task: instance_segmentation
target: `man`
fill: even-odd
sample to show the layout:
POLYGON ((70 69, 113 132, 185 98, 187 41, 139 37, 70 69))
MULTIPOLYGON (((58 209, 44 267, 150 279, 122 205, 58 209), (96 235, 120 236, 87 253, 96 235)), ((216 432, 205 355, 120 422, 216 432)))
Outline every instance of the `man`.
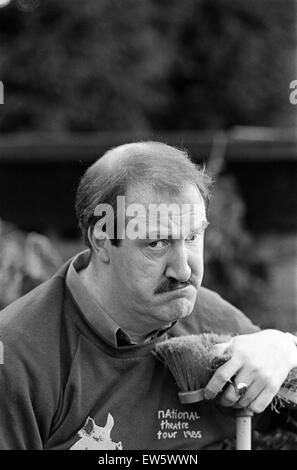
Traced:
POLYGON ((203 245, 210 180, 206 173, 194 165, 185 152, 164 144, 155 142, 142 142, 120 146, 109 151, 88 169, 78 188, 76 210, 83 236, 88 249, 65 264, 54 277, 8 307, 0 314, 0 338, 4 345, 4 363, 0 368, 0 386, 2 393, 0 404, 0 448, 5 449, 193 449, 220 448, 223 439, 234 434, 234 419, 225 407, 247 407, 258 414, 265 409, 279 389, 291 369, 297 366, 297 348, 293 336, 274 330, 259 331, 245 316, 215 293, 201 287, 203 272, 203 245), (171 375, 153 353, 156 344, 168 337, 203 332, 231 333, 237 336, 229 343, 216 346, 218 355, 228 347, 233 357, 218 369, 206 387, 204 403, 183 406, 178 400, 176 385, 171 375), (238 392, 238 384, 247 384, 246 393, 241 397, 238 392), (222 406, 218 406, 211 400, 223 390, 220 400, 222 406), (235 376, 234 385, 227 383, 235 376))

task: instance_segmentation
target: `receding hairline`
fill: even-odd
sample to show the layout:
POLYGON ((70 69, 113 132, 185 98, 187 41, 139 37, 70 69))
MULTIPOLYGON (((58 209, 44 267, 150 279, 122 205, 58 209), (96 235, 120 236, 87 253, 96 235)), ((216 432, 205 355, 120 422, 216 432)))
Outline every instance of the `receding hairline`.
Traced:
POLYGON ((175 157, 181 157, 189 159, 188 154, 186 151, 161 142, 153 141, 143 141, 139 142, 135 142, 123 144, 112 148, 106 151, 89 169, 90 171, 93 167, 95 171, 99 166, 106 171, 112 171, 121 164, 125 163, 129 163, 129 161, 136 157, 141 157, 152 158, 160 156, 160 152, 164 153, 168 156, 175 157))

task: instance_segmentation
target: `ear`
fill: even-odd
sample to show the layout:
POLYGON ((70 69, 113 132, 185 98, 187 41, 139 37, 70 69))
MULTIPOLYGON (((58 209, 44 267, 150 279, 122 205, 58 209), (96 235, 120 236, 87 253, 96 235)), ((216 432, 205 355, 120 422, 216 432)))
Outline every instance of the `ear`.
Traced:
POLYGON ((107 236, 105 232, 101 230, 101 226, 99 223, 94 226, 93 230, 89 226, 88 233, 88 238, 93 249, 96 254, 98 255, 99 259, 105 263, 108 263, 110 259, 108 247, 109 247, 109 241, 107 236))
POLYGON ((111 414, 109 412, 107 420, 105 427, 105 430, 110 434, 111 431, 114 425, 114 420, 111 414))

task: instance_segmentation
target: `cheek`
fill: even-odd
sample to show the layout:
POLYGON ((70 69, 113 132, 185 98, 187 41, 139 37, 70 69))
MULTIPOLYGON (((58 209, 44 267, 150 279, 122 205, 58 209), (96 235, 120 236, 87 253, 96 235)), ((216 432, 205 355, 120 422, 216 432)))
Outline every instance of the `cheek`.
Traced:
POLYGON ((139 263, 132 265, 132 274, 137 283, 138 289, 143 291, 147 290, 148 292, 155 288, 156 284, 160 283, 160 278, 162 275, 162 269, 157 263, 142 259, 139 263))
POLYGON ((150 293, 155 287, 158 282, 160 282, 160 276, 162 272, 162 268, 157 263, 142 256, 119 260, 119 261, 115 266, 115 273, 120 283, 123 283, 130 290, 132 295, 134 291, 150 293))
POLYGON ((196 273, 200 273, 203 272, 204 263, 203 254, 203 244, 202 244, 195 248, 197 249, 190 250, 188 261, 190 267, 192 271, 196 273))

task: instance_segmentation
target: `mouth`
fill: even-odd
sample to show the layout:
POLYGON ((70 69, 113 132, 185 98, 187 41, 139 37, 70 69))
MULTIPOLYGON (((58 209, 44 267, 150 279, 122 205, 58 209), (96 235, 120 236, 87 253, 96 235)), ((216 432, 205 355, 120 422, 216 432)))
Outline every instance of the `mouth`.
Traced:
POLYGON ((185 285, 187 286, 183 285, 179 285, 181 286, 177 286, 176 288, 172 289, 172 291, 179 290, 184 290, 190 288, 188 287, 193 287, 190 285, 185 285))
POLYGON ((177 287, 171 290, 163 292, 162 294, 165 295, 163 294, 170 296, 181 297, 186 296, 188 292, 192 289, 196 290, 194 286, 192 285, 183 286, 185 285, 178 287, 177 287))

